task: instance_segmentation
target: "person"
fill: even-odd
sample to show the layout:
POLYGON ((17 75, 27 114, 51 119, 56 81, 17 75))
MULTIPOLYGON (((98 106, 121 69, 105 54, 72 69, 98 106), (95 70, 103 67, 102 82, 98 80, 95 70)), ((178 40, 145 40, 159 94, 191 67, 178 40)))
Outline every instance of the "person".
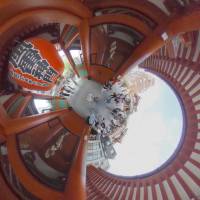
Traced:
POLYGON ((94 102, 98 102, 99 101, 99 97, 95 96, 94 95, 93 100, 94 102))
POLYGON ((96 117, 94 113, 92 113, 89 117, 89 125, 94 126, 95 126, 97 122, 96 117))
POLYGON ((94 129, 92 127, 91 132, 91 134, 94 135, 98 135, 98 132, 94 129))
POLYGON ((95 96, 91 93, 90 92, 87 96, 87 101, 90 102, 90 103, 95 101, 94 97, 95 99, 95 96))
POLYGON ((120 125, 118 121, 119 120, 112 119, 111 122, 114 127, 120 127, 120 125))
POLYGON ((103 88, 107 90, 111 90, 113 85, 113 81, 109 80, 111 81, 106 82, 103 87, 103 88))
POLYGON ((122 99, 120 95, 117 95, 114 100, 116 104, 123 103, 123 97, 122 99))
POLYGON ((113 99, 111 98, 115 99, 117 96, 117 95, 114 91, 112 95, 111 93, 109 100, 113 99))
POLYGON ((71 95, 69 93, 65 93, 64 91, 60 93, 60 95, 66 97, 67 95, 67 97, 71 95))
POLYGON ((107 134, 111 133, 111 127, 110 126, 106 126, 105 129, 105 135, 109 135, 107 134))
POLYGON ((59 94, 62 96, 67 97, 65 96, 70 96, 70 94, 65 91, 64 88, 64 87, 60 90, 59 94))
POLYGON ((105 123, 103 122, 101 122, 101 126, 104 130, 105 127, 105 123))
POLYGON ((74 88, 69 85, 67 85, 68 88, 72 90, 75 90, 75 88, 74 88))
POLYGON ((71 80, 77 87, 78 85, 78 84, 76 80, 75 81, 74 77, 72 77, 71 80))
POLYGON ((126 105, 130 105, 131 101, 131 99, 129 95, 124 95, 123 97, 123 101, 124 101, 126 105))
POLYGON ((74 92, 65 88, 64 91, 70 94, 74 94, 74 92))

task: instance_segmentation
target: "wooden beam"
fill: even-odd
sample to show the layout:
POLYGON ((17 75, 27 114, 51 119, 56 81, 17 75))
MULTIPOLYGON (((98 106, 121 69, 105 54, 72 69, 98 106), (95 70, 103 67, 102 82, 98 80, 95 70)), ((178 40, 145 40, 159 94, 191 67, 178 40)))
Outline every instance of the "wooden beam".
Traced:
POLYGON ((147 25, 136 17, 130 16, 123 14, 111 14, 107 15, 103 15, 91 18, 89 22, 90 26, 94 26, 100 24, 111 24, 109 23, 118 24, 122 24, 130 27, 136 30, 140 33, 146 36, 147 35, 151 33, 152 31, 147 25))
POLYGON ((42 94, 32 93, 28 91, 29 92, 23 91, 21 91, 22 95, 26 96, 29 95, 27 96, 31 95, 33 98, 46 99, 52 100, 53 99, 65 99, 65 98, 58 96, 51 96, 42 94))
POLYGON ((64 44, 64 38, 65 36, 68 32, 70 28, 70 25, 66 24, 65 26, 64 24, 64 27, 60 37, 59 42, 61 45, 62 47, 64 44))
POLYGON ((19 92, 14 94, 3 104, 3 106, 5 109, 6 111, 17 99, 17 98, 21 96, 21 95, 19 92))
POLYGON ((5 124, 6 124, 9 119, 9 118, 6 111, 2 105, 0 105, 0 140, 4 141, 6 138, 5 124))
POLYGON ((16 135, 26 130, 34 127, 45 122, 58 117, 63 114, 67 114, 65 113, 69 110, 68 109, 64 109, 62 110, 56 111, 48 113, 25 117, 11 120, 5 121, 7 122, 3 124, 3 126, 5 130, 6 137, 9 137, 13 135, 16 135))
POLYGON ((15 174, 19 179, 22 184, 23 184, 25 188, 33 194, 41 199, 46 199, 53 200, 60 199, 64 199, 62 193, 52 189, 39 182, 28 170, 21 158, 18 148, 16 138, 14 135, 11 135, 7 141, 8 154, 9 162, 10 162, 15 174))
POLYGON ((142 14, 145 15, 150 18, 154 21, 159 24, 162 24, 165 19, 166 22, 167 15, 160 9, 151 3, 147 1, 137 0, 107 0, 95 1, 91 0, 88 5, 91 9, 95 10, 107 8, 118 7, 132 9, 138 11, 142 14))
POLYGON ((78 72, 76 68, 76 66, 72 57, 70 53, 67 49, 64 49, 64 52, 68 59, 68 60, 74 71, 77 76, 80 77, 78 72))
POLYGON ((81 23, 79 27, 79 30, 81 45, 83 57, 84 66, 87 71, 88 71, 88 76, 90 73, 89 67, 90 65, 90 42, 89 38, 90 39, 89 35, 90 31, 89 23, 87 19, 84 19, 81 23))
MULTIPOLYGON (((63 111, 54 112, 45 114, 32 118, 32 125, 28 127, 27 124, 31 125, 30 124, 30 120, 28 120, 30 117, 15 120, 11 120, 14 125, 19 124, 24 124, 26 127, 26 129, 31 127, 34 123, 34 126, 50 120, 54 117, 59 117, 62 123, 68 130, 72 130, 73 133, 81 137, 81 141, 78 147, 77 154, 76 152, 75 158, 72 164, 67 184, 65 192, 61 192, 54 190, 37 180, 35 176, 31 174, 25 165, 23 161, 19 152, 18 146, 15 134, 9 134, 7 139, 8 157, 15 174, 19 179, 26 189, 36 196, 41 199, 58 200, 66 199, 77 200, 75 199, 86 200, 86 190, 85 186, 86 178, 86 167, 84 163, 87 147, 86 145, 87 143, 85 136, 89 134, 89 127, 84 120, 73 111, 69 110, 61 110, 63 111), (77 127, 77 119, 79 122, 77 127), (77 197, 79 198, 72 198, 77 197), (68 123, 73 122, 74 123, 68 123)), ((21 131, 24 129, 21 126, 21 131)))
MULTIPOLYGON (((33 10, 37 10, 41 9, 48 8, 48 10, 62 10, 66 13, 71 13, 75 16, 77 16, 81 18, 85 18, 93 16, 92 15, 91 11, 83 3, 76 1, 75 3, 74 0, 54 1, 56 0, 36 0, 27 2, 27 0, 9 1, 1 0, 0 3, 0 13, 3 13, 0 17, 0 23, 21 13, 25 11, 33 10)), ((67 23, 68 19, 64 18, 63 20, 65 20, 67 24, 71 23, 67 23)), ((45 17, 45 12, 44 15, 45 17)))
POLYGON ((112 69, 109 68, 101 65, 91 65, 91 70, 92 68, 90 75, 92 79, 102 84, 104 84, 112 78, 114 74, 114 70, 113 72, 112 69))
POLYGON ((78 32, 73 35, 72 36, 69 40, 69 41, 64 44, 64 48, 67 49, 71 46, 74 41, 78 38, 79 34, 78 32))
POLYGON ((2 42, 0 44, 0 48, 1 48, 14 37, 18 33, 26 27, 32 25, 44 24, 51 23, 68 23, 72 25, 78 26, 81 22, 81 18, 68 13, 62 10, 52 10, 48 8, 44 9, 39 8, 35 10, 30 10, 25 12, 21 12, 21 13, 7 20, 0 24, 0 37, 2 42))
POLYGON ((77 153, 75 157, 70 171, 69 176, 68 182, 65 189, 65 196, 67 199, 76 200, 86 200, 86 161, 85 163, 86 158, 87 148, 87 144, 88 136, 90 132, 90 129, 86 128, 85 128, 83 136, 82 135, 81 140, 78 148, 77 153))
POLYGON ((199 30, 200 26, 200 7, 195 7, 197 8, 192 8, 187 10, 183 13, 182 14, 175 17, 168 26, 166 30, 166 33, 170 36, 168 37, 172 37, 180 33, 188 32, 192 31, 199 30))
POLYGON ((25 95, 24 101, 23 99, 22 105, 20 105, 17 109, 17 110, 13 115, 12 113, 12 118, 17 118, 21 117, 21 116, 23 113, 29 102, 31 101, 32 97, 30 94, 26 96, 25 95))
POLYGON ((123 74, 132 66, 136 66, 142 62, 153 53, 160 48, 165 44, 164 40, 161 38, 159 29, 156 30, 158 31, 156 31, 150 35, 135 49, 131 55, 127 60, 119 69, 116 73, 115 76, 116 77, 119 75, 123 74))
POLYGON ((175 36, 181 33, 190 31, 197 30, 200 28, 200 8, 196 9, 190 10, 190 12, 179 14, 173 17, 168 24, 161 26, 157 27, 157 29, 150 34, 134 51, 130 57, 128 59, 117 72, 114 77, 116 77, 121 74, 125 73, 131 66, 136 66, 142 62, 148 57, 164 45, 165 45, 166 42, 170 40, 175 36), (168 38, 165 40, 161 37, 164 32, 168 38))

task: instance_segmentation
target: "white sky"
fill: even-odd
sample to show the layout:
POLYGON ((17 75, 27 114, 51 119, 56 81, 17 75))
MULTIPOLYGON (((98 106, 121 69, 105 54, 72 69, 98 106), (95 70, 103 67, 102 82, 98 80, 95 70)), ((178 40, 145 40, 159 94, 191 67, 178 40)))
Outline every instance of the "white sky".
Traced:
POLYGON ((177 99, 175 95, 166 83, 160 79, 159 79, 154 76, 156 81, 154 86, 150 88, 145 92, 141 95, 141 99, 138 107, 138 111, 130 116, 128 122, 128 130, 127 134, 123 139, 121 144, 117 144, 114 146, 117 153, 117 157, 113 160, 109 160, 111 168, 107 171, 119 175, 130 176, 139 175, 150 172, 154 170, 160 166, 172 155, 178 144, 181 136, 182 130, 182 114, 180 106, 177 99))

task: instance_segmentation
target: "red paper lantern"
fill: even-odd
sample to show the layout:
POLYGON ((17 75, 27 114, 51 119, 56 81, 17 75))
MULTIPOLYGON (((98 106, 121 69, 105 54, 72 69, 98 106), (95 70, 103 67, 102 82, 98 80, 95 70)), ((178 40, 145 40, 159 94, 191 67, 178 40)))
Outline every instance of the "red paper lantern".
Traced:
POLYGON ((48 41, 44 39, 38 38, 33 38, 24 41, 15 47, 12 52, 9 62, 9 70, 10 76, 16 83, 22 87, 27 88, 33 90, 50 90, 55 84, 59 76, 61 76, 64 70, 64 64, 59 55, 56 49, 53 44, 48 41))

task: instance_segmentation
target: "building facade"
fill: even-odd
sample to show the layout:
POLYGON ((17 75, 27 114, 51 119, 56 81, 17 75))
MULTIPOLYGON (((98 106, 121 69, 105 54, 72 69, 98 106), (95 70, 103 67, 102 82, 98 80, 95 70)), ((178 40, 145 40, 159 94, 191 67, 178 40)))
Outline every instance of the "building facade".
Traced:
POLYGON ((124 78, 127 84, 131 94, 139 94, 145 92, 148 88, 152 87, 155 83, 155 79, 149 74, 145 72, 139 71, 135 71, 131 72, 131 70, 124 78))
POLYGON ((87 156, 86 161, 87 165, 92 165, 96 167, 96 168, 100 168, 104 170, 110 169, 109 168, 109 163, 108 159, 105 155, 105 152, 102 146, 102 142, 101 142, 100 138, 96 138, 96 136, 92 138, 91 135, 88 141, 87 152, 87 156))

